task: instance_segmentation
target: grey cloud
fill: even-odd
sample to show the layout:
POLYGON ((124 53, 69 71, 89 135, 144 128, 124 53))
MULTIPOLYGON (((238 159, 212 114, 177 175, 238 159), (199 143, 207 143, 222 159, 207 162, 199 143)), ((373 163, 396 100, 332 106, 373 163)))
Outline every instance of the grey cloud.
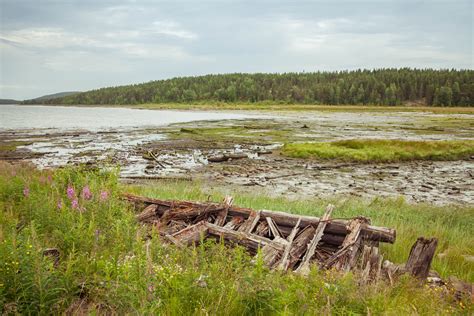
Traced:
POLYGON ((472 1, 199 1, 15 1, 5 0, 0 3, 1 8, 0 43, 0 97, 21 99, 66 90, 83 90, 106 86, 141 82, 177 76, 232 72, 273 72, 330 70, 383 67, 395 67, 472 68, 472 1))

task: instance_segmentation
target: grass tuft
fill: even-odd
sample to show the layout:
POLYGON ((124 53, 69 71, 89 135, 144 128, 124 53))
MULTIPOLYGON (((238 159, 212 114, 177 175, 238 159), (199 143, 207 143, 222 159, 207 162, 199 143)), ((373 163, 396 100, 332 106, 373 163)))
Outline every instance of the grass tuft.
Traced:
POLYGON ((422 160, 450 160, 469 159, 474 153, 474 141, 470 140, 460 141, 414 141, 392 140, 367 139, 363 140, 346 140, 330 142, 306 143, 296 143, 286 144, 282 149, 282 154, 290 157, 299 158, 310 158, 326 160, 336 160, 356 162, 392 162, 422 160))

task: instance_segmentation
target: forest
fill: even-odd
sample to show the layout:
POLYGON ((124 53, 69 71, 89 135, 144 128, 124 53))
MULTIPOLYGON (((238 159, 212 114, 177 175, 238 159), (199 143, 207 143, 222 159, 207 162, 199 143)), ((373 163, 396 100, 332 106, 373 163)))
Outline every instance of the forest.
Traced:
POLYGON ((199 103, 208 102, 294 104, 349 105, 384 105, 388 106, 403 105, 442 106, 474 106, 474 70, 445 70, 401 68, 394 69, 359 70, 349 71, 284 73, 253 73, 213 74, 201 76, 181 77, 138 84, 104 88, 62 97, 43 100, 27 100, 22 103, 29 104, 41 103, 46 104, 109 104, 115 105, 157 103, 199 103))

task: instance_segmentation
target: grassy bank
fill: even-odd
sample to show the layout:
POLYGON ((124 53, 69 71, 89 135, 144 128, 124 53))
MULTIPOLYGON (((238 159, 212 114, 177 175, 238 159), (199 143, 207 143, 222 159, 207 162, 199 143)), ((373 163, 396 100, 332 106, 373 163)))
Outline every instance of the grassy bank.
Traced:
POLYGON ((282 154, 290 157, 299 158, 330 159, 359 162, 391 162, 421 160, 452 160, 467 159, 474 154, 474 141, 414 141, 392 140, 379 140, 367 139, 365 140, 348 140, 329 142, 307 143, 296 143, 286 144, 282 150, 282 154))
MULTIPOLYGON (((450 294, 418 286, 412 279, 404 278, 392 287, 384 282, 359 289, 353 274, 343 276, 336 273, 313 270, 309 278, 303 278, 298 275, 267 271, 260 259, 253 263, 241 248, 229 249, 219 244, 207 243, 198 247, 182 250, 160 243, 156 233, 136 224, 133 210, 118 197, 123 190, 164 198, 206 200, 209 194, 214 201, 222 198, 222 192, 205 190, 197 183, 160 182, 153 186, 121 187, 115 173, 69 169, 39 172, 28 167, 0 164, 0 310, 5 313, 45 314, 69 312, 73 313, 192 314, 245 315, 292 314, 467 314, 473 311, 468 299, 458 303, 450 294), (43 249, 52 247, 59 249, 61 256, 56 268, 51 258, 42 256, 43 249), (149 235, 152 243, 146 243, 149 235)), ((440 239, 439 252, 445 255, 435 258, 434 268, 444 275, 455 275, 465 280, 474 281, 473 263, 464 260, 463 255, 472 255, 474 209, 458 207, 440 208, 423 205, 408 205, 400 200, 339 200, 335 201, 321 200, 291 202, 284 199, 272 199, 262 196, 241 195, 235 192, 235 203, 244 206, 290 211, 296 213, 320 215, 327 202, 335 202, 337 206, 334 216, 343 217, 362 215, 371 217, 374 224, 395 227, 398 231, 397 243, 382 248, 386 258, 396 262, 405 261, 411 244, 420 235, 435 236, 440 239)))
POLYGON ((422 112, 442 114, 474 114, 474 107, 439 107, 417 106, 384 106, 350 105, 326 105, 308 104, 304 105, 300 104, 286 104, 264 103, 231 103, 219 102, 217 103, 207 102, 205 103, 164 103, 162 104, 148 103, 137 105, 129 105, 128 107, 147 109, 167 109, 190 110, 246 110, 269 111, 314 111, 337 112, 422 112))
POLYGON ((223 110, 230 111, 268 111, 273 112, 284 111, 309 112, 313 111, 334 112, 353 112, 357 113, 368 112, 380 113, 401 112, 419 112, 439 114, 474 114, 474 107, 444 107, 422 106, 380 106, 358 105, 344 105, 290 104, 262 103, 236 103, 214 102, 204 102, 202 103, 154 103, 132 104, 117 105, 109 104, 81 105, 48 104, 48 106, 66 106, 89 107, 109 107, 142 109, 157 110, 192 110, 215 111, 223 110))

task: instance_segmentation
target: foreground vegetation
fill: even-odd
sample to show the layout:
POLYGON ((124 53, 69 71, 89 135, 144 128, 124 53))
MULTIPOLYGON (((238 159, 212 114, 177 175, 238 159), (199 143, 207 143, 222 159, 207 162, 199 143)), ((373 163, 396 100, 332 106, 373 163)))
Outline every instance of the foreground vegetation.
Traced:
MULTIPOLYGON (((333 271, 325 272, 314 269, 308 279, 289 273, 269 272, 259 259, 253 263, 241 248, 229 249, 220 244, 207 243, 203 245, 183 250, 160 243, 156 232, 136 225, 133 209, 118 197, 123 190, 164 198, 204 200, 210 195, 215 201, 222 198, 222 192, 203 190, 199 184, 163 182, 153 186, 122 187, 118 184, 116 172, 89 171, 82 169, 65 169, 54 172, 34 170, 26 166, 13 166, 2 163, 0 169, 0 310, 4 313, 46 314, 68 312, 84 313, 185 314, 217 314, 221 315, 248 314, 383 314, 469 314, 474 310, 468 298, 458 302, 451 294, 420 286, 409 278, 403 278, 393 286, 383 283, 360 288, 352 274, 343 276, 333 271), (59 249, 61 257, 56 268, 52 258, 43 256, 42 250, 52 247, 59 249)), ((236 204, 256 208, 263 208, 315 215, 320 215, 328 201, 337 204, 336 217, 360 215, 371 217, 374 224, 395 227, 398 233, 397 243, 383 247, 385 257, 396 262, 405 261, 412 243, 420 235, 439 237, 440 242, 438 252, 444 254, 435 258, 433 267, 444 276, 453 275, 470 282, 474 281, 473 263, 464 259, 464 255, 473 255, 474 208, 470 207, 437 208, 426 205, 409 205, 400 200, 321 200, 292 202, 287 200, 235 194, 236 204)))
POLYGON ((452 70, 414 69, 404 68, 402 69, 385 69, 330 72, 298 73, 268 74, 263 73, 249 74, 242 73, 175 78, 139 84, 105 88, 67 96, 23 101, 28 104, 44 103, 49 104, 67 104, 71 105, 82 104, 124 104, 128 105, 150 103, 162 104, 167 103, 223 102, 232 103, 257 103, 266 102, 278 104, 373 105, 386 105, 393 106, 402 104, 436 106, 474 106, 474 70, 452 70))
POLYGON ((413 141, 391 140, 367 139, 365 140, 348 140, 329 142, 305 143, 295 143, 287 144, 282 148, 282 153, 287 156, 297 158, 336 159, 336 160, 360 162, 391 162, 421 160, 452 160, 469 159, 474 153, 474 141, 469 140, 463 141, 413 141))

